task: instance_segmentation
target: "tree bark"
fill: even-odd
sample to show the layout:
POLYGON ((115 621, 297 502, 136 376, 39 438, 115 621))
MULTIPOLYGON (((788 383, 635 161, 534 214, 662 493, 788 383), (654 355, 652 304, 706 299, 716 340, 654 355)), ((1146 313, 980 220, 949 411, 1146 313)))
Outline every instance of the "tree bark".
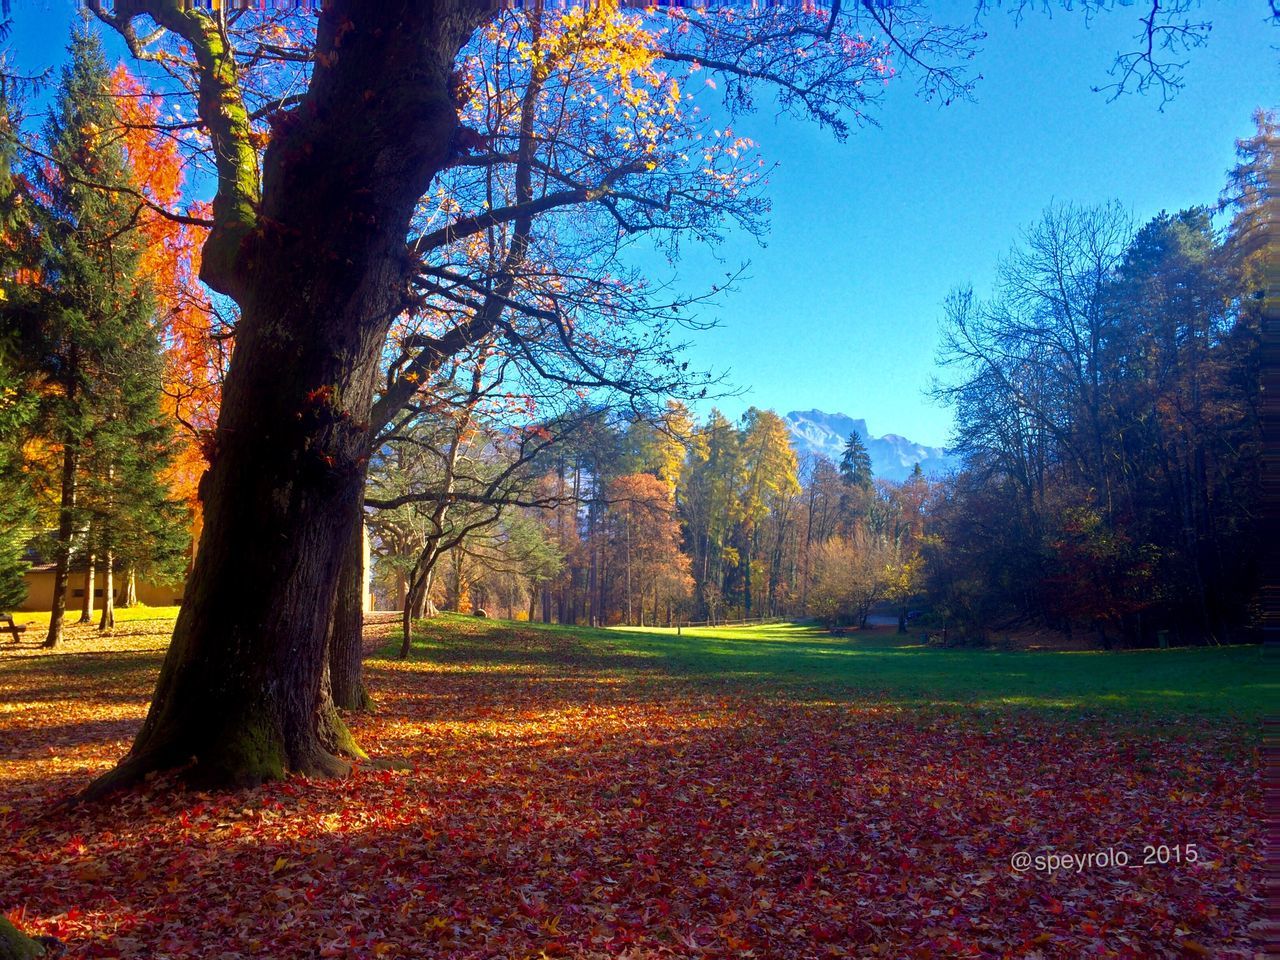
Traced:
POLYGON ((367 710, 372 703, 363 681, 363 611, 364 548, 363 507, 360 507, 360 519, 354 526, 345 553, 338 581, 334 620, 329 647, 331 696, 336 707, 348 710, 367 710))
POLYGON ((138 606, 137 591, 137 583, 136 570, 131 564, 126 571, 125 580, 125 592, 122 606, 126 608, 132 608, 138 606))
MULTIPOLYGON (((105 545, 104 556, 104 599, 99 626, 100 631, 112 630, 115 624, 114 569, 115 556, 113 547, 115 530, 113 522, 104 523, 103 540, 105 545)), ((112 504, 114 472, 113 466, 109 466, 107 472, 108 506, 109 512, 112 504)))
MULTIPOLYGON (((291 773, 343 775, 350 765, 339 753, 359 753, 329 698, 328 641, 342 560, 353 537, 366 473, 370 409, 385 336, 393 319, 406 307, 412 263, 404 244, 417 201, 447 162, 458 118, 448 87, 454 59, 474 28, 488 16, 480 5, 393 0, 372 3, 332 0, 319 20, 316 65, 303 103, 280 119, 263 161, 263 188, 255 210, 250 190, 225 197, 227 217, 252 211, 256 226, 242 234, 214 231, 229 265, 205 257, 204 270, 241 308, 210 466, 199 486, 205 517, 200 546, 147 719, 122 764, 86 791, 90 799, 159 769, 182 767, 190 780, 209 785, 251 785, 291 773)), ((201 117, 212 129, 225 124, 213 111, 244 109, 218 94, 217 87, 235 67, 225 56, 202 79, 201 117)), ((219 198, 231 177, 252 178, 252 172, 220 171, 219 198)), ((204 38, 203 56, 219 42, 217 36, 204 38)))
POLYGON ((43 647, 54 648, 62 641, 66 608, 66 593, 68 584, 77 492, 77 478, 79 455, 79 447, 76 441, 68 439, 64 448, 58 535, 56 550, 52 605, 49 629, 43 647))
POLYGON ((114 557, 112 549, 108 547, 105 552, 104 563, 104 595, 99 627, 100 632, 115 628, 114 580, 113 571, 114 557))
POLYGON ((95 568, 95 557, 93 553, 88 554, 84 582, 84 595, 79 623, 92 623, 94 612, 95 568))

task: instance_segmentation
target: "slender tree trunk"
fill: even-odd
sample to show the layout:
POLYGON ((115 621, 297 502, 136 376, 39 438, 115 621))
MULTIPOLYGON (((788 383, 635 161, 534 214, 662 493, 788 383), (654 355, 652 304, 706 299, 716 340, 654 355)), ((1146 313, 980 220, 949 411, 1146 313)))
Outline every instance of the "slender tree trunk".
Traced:
POLYGON ((594 505, 589 509, 588 520, 588 541, 590 545, 590 553, 587 583, 588 621, 588 626, 603 626, 599 616, 600 610, 598 583, 600 578, 599 562, 600 564, 599 549, 595 535, 594 505))
POLYGON ((399 655, 399 660, 407 660, 411 652, 411 641, 412 635, 411 631, 412 621, 411 609, 407 601, 401 613, 402 639, 399 655))
POLYGON ((149 713, 127 758, 87 792, 91 798, 157 769, 182 766, 190 780, 213 785, 248 785, 296 773, 342 775, 350 766, 339 754, 359 753, 329 699, 328 642, 342 560, 358 523, 367 462, 371 403, 388 326, 404 308, 412 269, 404 241, 418 200, 447 161, 458 118, 448 87, 457 52, 486 14, 480 9, 400 0, 358 4, 338 1, 318 20, 320 59, 310 79, 305 103, 280 123, 265 155, 257 230, 242 237, 226 275, 241 309, 210 466, 199 486, 206 516, 198 553, 149 713))
POLYGON ((84 581, 84 595, 79 623, 91 623, 94 615, 95 567, 95 556, 91 551, 88 555, 84 581))
POLYGON ((66 593, 68 584, 77 492, 77 475, 79 460, 79 447, 76 441, 68 440, 64 448, 58 535, 56 547, 52 606, 49 630, 42 647, 54 649, 62 640, 66 607, 66 593))
POLYGON ((416 592, 414 601, 412 605, 412 613, 413 619, 425 619, 428 613, 430 578, 429 574, 423 576, 421 586, 416 592))
POLYGON ((338 581, 335 611, 329 645, 331 696, 336 707, 348 710, 365 710, 372 704, 363 679, 363 588, 365 571, 363 509, 360 505, 360 522, 354 525, 345 553, 338 581))
POLYGON ((125 589, 124 600, 122 605, 126 608, 132 608, 138 606, 137 591, 137 580, 135 567, 131 564, 126 570, 125 579, 125 589))
POLYGON ((99 627, 100 632, 111 629, 115 627, 115 609, 113 568, 114 556, 112 548, 108 546, 105 551, 104 562, 104 595, 99 627))
POLYGON ((415 568, 415 572, 409 581, 409 587, 402 615, 402 642, 399 657, 402 661, 409 658, 411 647, 411 627, 415 609, 419 604, 419 594, 424 590, 425 578, 415 568))
POLYGON ((438 612, 430 601, 429 596, 434 578, 434 569, 440 554, 429 548, 421 555, 408 581, 409 586, 402 616, 402 641, 399 658, 404 660, 409 658, 411 647, 411 625, 413 619, 422 619, 429 608, 432 616, 438 612), (423 568, 424 562, 430 565, 423 568))
POLYGON ((626 616, 628 625, 634 624, 633 609, 631 530, 631 525, 628 520, 625 530, 625 562, 626 616))
MULTIPOLYGON (((109 520, 104 524, 103 541, 105 545, 104 556, 104 599, 98 631, 113 629, 115 624, 114 567, 114 535, 113 522, 109 520)), ((113 498, 111 493, 114 477, 114 468, 109 466, 107 471, 108 511, 112 510, 113 498)))

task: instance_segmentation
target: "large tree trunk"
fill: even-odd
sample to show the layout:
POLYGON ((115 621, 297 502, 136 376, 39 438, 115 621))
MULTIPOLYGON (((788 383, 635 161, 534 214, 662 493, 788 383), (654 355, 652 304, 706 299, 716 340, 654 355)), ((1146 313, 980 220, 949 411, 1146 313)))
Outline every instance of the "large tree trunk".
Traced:
POLYGON ((330 668, 330 685, 333 702, 338 708, 352 710, 365 710, 372 704, 363 680, 363 589, 365 572, 363 508, 359 520, 354 526, 346 550, 338 582, 335 612, 329 646, 330 668))
POLYGON ((256 229, 246 233, 233 254, 233 279, 222 278, 241 306, 232 361, 226 377, 212 463, 200 484, 205 520, 200 546, 149 713, 127 758, 87 792, 92 797, 157 769, 181 767, 198 783, 245 786, 294 773, 341 775, 350 765, 336 753, 356 750, 329 698, 327 646, 339 574, 356 526, 367 464, 370 408, 384 340, 391 321, 405 308, 412 265, 404 244, 416 202, 446 163, 457 119, 448 84, 455 55, 485 14, 417 0, 347 3, 336 0, 319 19, 318 60, 304 102, 279 122, 263 163, 263 187, 256 229))

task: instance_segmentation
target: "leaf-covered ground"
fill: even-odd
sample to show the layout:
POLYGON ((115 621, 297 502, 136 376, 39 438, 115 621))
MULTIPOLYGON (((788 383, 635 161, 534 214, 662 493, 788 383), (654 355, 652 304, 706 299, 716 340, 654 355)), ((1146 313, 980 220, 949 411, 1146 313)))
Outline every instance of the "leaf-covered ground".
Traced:
MULTIPOLYGON (((0 905, 24 929, 64 939, 70 956, 171 958, 454 957, 1262 957, 1262 788, 1256 723, 1226 714, 1180 719, 1177 689, 1163 690, 1167 717, 1144 698, 1142 713, 989 705, 1022 701, 973 693, 972 705, 856 684, 800 671, 792 659, 757 656, 735 673, 712 669, 696 638, 550 631, 451 618, 428 627, 410 664, 374 659, 369 672, 379 711, 352 724, 370 752, 407 761, 406 771, 363 770, 345 781, 288 781, 241 793, 188 793, 163 780, 97 807, 52 808, 121 755, 143 715, 169 623, 127 623, 105 642, 79 633, 62 653, 0 647, 0 905), (1133 865, 1018 873, 1009 866, 1013 853, 1094 853, 1127 852, 1133 865), (1196 862, 1141 865, 1147 844, 1195 848, 1196 862)), ((1109 660, 1092 660, 1104 688, 1109 660)), ((1245 659, 1239 682, 1257 679, 1245 659)))

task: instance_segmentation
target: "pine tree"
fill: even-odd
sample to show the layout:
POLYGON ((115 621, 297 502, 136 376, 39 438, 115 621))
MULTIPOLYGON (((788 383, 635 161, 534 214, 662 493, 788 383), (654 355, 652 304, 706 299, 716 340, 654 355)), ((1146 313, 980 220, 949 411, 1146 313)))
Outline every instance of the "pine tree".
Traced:
POLYGON ((185 559, 184 511, 163 481, 162 470, 172 462, 177 447, 172 431, 159 406, 163 364, 148 300, 137 297, 116 319, 120 340, 101 356, 101 388, 82 469, 85 506, 93 536, 85 548, 102 559, 105 582, 100 629, 114 626, 114 597, 119 585, 114 574, 142 570, 166 579, 178 579, 185 559))
POLYGON ((172 442, 159 410, 162 364, 150 291, 139 269, 143 239, 136 227, 136 209, 127 159, 115 133, 119 126, 106 61, 97 37, 86 29, 74 31, 56 103, 44 135, 52 163, 41 179, 48 200, 44 236, 49 273, 46 284, 50 295, 42 337, 47 374, 52 386, 49 416, 54 439, 62 448, 61 491, 58 528, 54 542, 55 596, 46 646, 55 646, 61 637, 70 564, 77 547, 92 551, 100 560, 106 580, 102 626, 109 627, 113 619, 112 574, 119 559, 134 563, 168 560, 181 537, 176 510, 171 509, 159 473, 171 455, 172 442), (92 528, 94 544, 79 535, 92 528))
POLYGON ((20 121, 11 109, 4 84, 0 81, 0 611, 14 610, 25 598, 26 546, 34 521, 34 507, 31 485, 22 465, 22 441, 35 418, 36 402, 23 373, 19 352, 22 330, 30 321, 33 313, 29 286, 35 259, 35 236, 29 213, 31 208, 15 170, 16 140, 13 133, 20 121))
POLYGON ((840 474, 847 484, 870 491, 872 483, 872 472, 870 456, 865 445, 855 431, 848 437, 840 462, 840 474))

